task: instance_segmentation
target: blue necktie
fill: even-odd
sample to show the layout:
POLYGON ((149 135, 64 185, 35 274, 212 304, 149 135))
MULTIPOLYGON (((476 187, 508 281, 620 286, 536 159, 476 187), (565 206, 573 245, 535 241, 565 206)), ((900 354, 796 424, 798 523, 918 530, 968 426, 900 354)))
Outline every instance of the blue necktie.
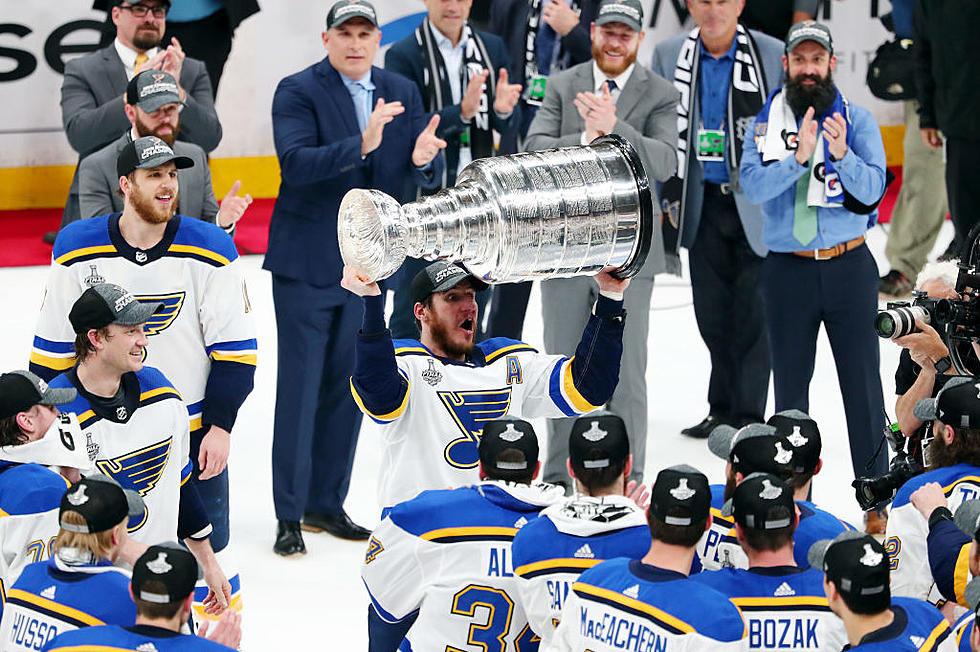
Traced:
POLYGON ((555 47, 557 39, 557 34, 551 26, 545 23, 542 18, 535 43, 537 64, 539 73, 546 76, 550 74, 555 52, 555 47))
POLYGON ((606 82, 607 87, 610 94, 612 94, 618 87, 615 81, 611 79, 607 79, 606 82))
POLYGON ((366 127, 367 121, 371 111, 370 102, 371 104, 371 90, 366 87, 362 82, 355 82, 354 87, 355 92, 353 97, 354 101, 359 129, 363 132, 366 127))

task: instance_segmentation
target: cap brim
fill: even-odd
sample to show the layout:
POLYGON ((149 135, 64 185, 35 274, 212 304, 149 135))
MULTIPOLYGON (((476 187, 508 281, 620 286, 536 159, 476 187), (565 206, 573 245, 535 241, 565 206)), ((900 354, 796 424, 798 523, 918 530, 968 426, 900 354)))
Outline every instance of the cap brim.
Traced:
POLYGON ((931 421, 936 419, 937 415, 937 408, 938 398, 927 398, 918 401, 913 408, 913 412, 914 416, 922 421, 931 421))
POLYGON ((787 42, 786 48, 786 52, 790 52, 803 42, 808 41, 813 41, 825 49, 829 52, 833 52, 832 45, 827 41, 808 35, 804 37, 795 39, 793 41, 787 42))
POLYGON ((721 459, 729 460, 732 442, 737 432, 735 428, 723 424, 715 427, 711 432, 708 439, 708 450, 721 459))
POLYGON ((179 96, 168 93, 159 93, 158 95, 149 97, 144 100, 137 102, 137 106, 146 113, 152 113, 169 104, 185 105, 184 101, 180 100, 179 96))
POLYGON ((468 278, 470 279, 474 287, 477 291, 481 291, 487 289, 489 285, 476 276, 469 272, 468 276, 461 277, 456 280, 449 278, 433 288, 431 292, 433 294, 446 291, 454 287, 468 278))
POLYGON ((124 493, 126 497, 128 506, 128 514, 130 517, 139 516, 143 514, 145 510, 145 506, 144 502, 138 493, 132 490, 124 489, 124 493))
POLYGON ((38 404, 53 406, 65 405, 76 399, 77 391, 73 388, 49 388, 44 393, 38 404))
POLYGON ((616 14, 611 14, 598 18, 594 21, 595 25, 602 25, 614 22, 618 22, 626 25, 634 31, 639 32, 643 30, 640 24, 634 20, 625 16, 616 14))
POLYGON ((164 307, 164 303, 149 303, 135 302, 130 305, 125 312, 111 323, 122 325, 137 325, 146 323, 153 315, 164 307))
POLYGON ((817 541, 812 544, 807 553, 807 561, 811 567, 823 571, 824 569, 824 562, 827 551, 834 541, 830 539, 823 539, 817 541))
POLYGON ((723 505, 720 511, 721 515, 727 517, 732 517, 734 514, 733 499, 728 499, 723 505))
POLYGON ((980 500, 968 500, 961 504, 954 514, 954 521, 957 527, 964 533, 972 538, 975 537, 980 519, 980 500))
POLYGON ((963 592, 964 599, 969 607, 975 612, 980 604, 980 578, 975 578, 968 582, 963 592))

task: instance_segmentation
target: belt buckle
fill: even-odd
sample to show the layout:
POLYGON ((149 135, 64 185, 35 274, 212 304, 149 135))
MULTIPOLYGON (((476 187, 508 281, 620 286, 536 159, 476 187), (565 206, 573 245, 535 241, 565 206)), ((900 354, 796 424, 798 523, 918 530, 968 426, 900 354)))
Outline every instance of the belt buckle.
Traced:
POLYGON ((813 249, 813 255, 814 259, 819 261, 822 260, 828 260, 834 257, 832 250, 829 255, 825 256, 821 256, 821 249, 813 249))
POLYGON ((726 182, 719 185, 719 189, 722 195, 732 195, 732 186, 730 182, 726 182))

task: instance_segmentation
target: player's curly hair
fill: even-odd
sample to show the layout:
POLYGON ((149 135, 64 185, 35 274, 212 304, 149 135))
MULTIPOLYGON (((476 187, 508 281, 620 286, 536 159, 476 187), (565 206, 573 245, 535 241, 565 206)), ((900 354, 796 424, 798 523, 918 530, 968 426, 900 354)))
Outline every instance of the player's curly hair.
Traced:
MULTIPOLYGON (((79 364, 91 356, 95 354, 96 350, 89 338, 87 333, 81 333, 76 335, 74 343, 74 349, 76 357, 75 364, 79 364)), ((109 337, 109 330, 107 326, 96 330, 98 334, 104 338, 109 337)))

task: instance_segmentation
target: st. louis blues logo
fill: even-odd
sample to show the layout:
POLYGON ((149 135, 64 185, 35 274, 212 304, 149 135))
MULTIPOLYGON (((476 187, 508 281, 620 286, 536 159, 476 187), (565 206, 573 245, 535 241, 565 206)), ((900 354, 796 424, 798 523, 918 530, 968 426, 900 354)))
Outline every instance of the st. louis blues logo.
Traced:
POLYGON ((478 444, 485 422, 500 418, 507 413, 511 398, 511 387, 495 390, 463 392, 438 392, 438 396, 463 434, 463 436, 451 441, 444 450, 444 456, 447 463, 456 468, 475 468, 478 463, 478 444))
MULTIPOLYGON (((99 460, 95 463, 101 471, 114 479, 124 488, 138 492, 140 496, 146 496, 157 484, 167 464, 172 447, 172 437, 168 438, 139 450, 127 453, 109 460, 99 460)), ((145 506, 142 515, 131 517, 128 526, 128 531, 132 533, 144 526, 149 515, 145 506)))
POLYGON ((158 334, 170 326, 179 315, 187 294, 183 291, 174 293, 154 295, 138 295, 136 299, 142 303, 163 303, 164 307, 152 316, 143 328, 145 335, 150 336, 158 334))
POLYGON ((384 547, 379 540, 372 536, 369 542, 365 557, 365 564, 371 563, 380 553, 384 551, 384 547))

